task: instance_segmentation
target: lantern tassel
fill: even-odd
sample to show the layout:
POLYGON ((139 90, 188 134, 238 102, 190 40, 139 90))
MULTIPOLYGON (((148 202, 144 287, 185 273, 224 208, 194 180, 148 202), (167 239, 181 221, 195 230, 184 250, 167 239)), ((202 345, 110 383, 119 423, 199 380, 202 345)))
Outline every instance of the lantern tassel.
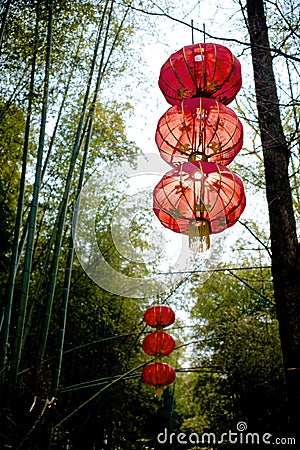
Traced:
POLYGON ((188 234, 189 238, 189 246, 192 251, 197 252, 202 252, 207 251, 210 247, 210 226, 207 220, 202 219, 200 220, 190 221, 189 226, 188 234))
POLYGON ((163 394, 163 387, 160 385, 156 385, 155 388, 155 396, 157 397, 161 397, 163 394))

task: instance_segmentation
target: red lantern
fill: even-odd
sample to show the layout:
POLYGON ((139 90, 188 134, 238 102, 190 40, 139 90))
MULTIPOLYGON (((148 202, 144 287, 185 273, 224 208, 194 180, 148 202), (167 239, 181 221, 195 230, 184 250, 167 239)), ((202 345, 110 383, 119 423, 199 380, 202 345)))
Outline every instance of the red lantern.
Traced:
POLYGON ((176 373, 173 367, 165 363, 155 363, 147 365, 142 372, 142 377, 145 383, 151 386, 156 386, 156 395, 162 395, 162 387, 167 386, 173 383, 176 377, 176 373))
POLYGON ((143 341, 142 346, 144 352, 150 356, 166 356, 173 352, 175 346, 175 342, 172 336, 165 332, 160 331, 158 332, 154 332, 147 335, 143 341))
POLYGON ((213 233, 219 233, 237 222, 245 207, 246 203, 243 184, 239 177, 233 173, 225 166, 202 161, 188 163, 183 163, 180 168, 174 169, 166 173, 154 189, 153 198, 153 204, 154 212, 164 226, 174 231, 188 235, 190 246, 194 251, 201 251, 209 246, 209 235, 213 233))
POLYGON ((205 43, 186 46, 180 50, 172 54, 162 67, 159 79, 159 86, 163 94, 168 102, 173 105, 181 101, 186 98, 205 97, 214 98, 223 103, 228 104, 233 100, 240 89, 242 84, 241 75, 241 67, 239 62, 234 56, 229 49, 219 44, 205 43))
POLYGON ((199 98, 186 100, 169 108, 165 114, 159 120, 156 132, 156 143, 159 149, 161 157, 168 163, 175 166, 186 161, 192 161, 203 160, 226 165, 232 161, 242 147, 243 141, 243 128, 241 122, 233 111, 229 108, 213 99, 199 98))
POLYGON ((163 327, 161 328, 171 325, 175 320, 175 314, 173 310, 168 306, 164 305, 154 305, 147 309, 144 315, 144 320, 149 326, 154 327, 163 327))

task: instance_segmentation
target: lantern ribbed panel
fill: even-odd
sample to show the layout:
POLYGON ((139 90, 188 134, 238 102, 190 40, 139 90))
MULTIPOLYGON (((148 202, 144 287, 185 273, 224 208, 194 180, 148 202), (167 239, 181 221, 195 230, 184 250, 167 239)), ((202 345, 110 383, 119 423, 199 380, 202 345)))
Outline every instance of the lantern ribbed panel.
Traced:
POLYGON ((184 163, 178 168, 172 170, 166 173, 154 189, 153 198, 153 208, 156 215, 164 226, 176 232, 188 234, 190 221, 198 221, 203 219, 210 223, 210 233, 218 233, 233 225, 239 218, 245 207, 246 201, 244 191, 243 184, 239 177, 232 172, 225 166, 219 165, 212 163, 200 161, 192 163, 184 163), (200 180, 199 173, 201 174, 200 180))
POLYGON ((225 165, 229 164, 241 149, 243 142, 243 129, 240 121, 231 109, 213 99, 199 98, 184 101, 168 109, 158 122, 155 139, 162 158, 171 165, 175 166, 186 161, 194 161, 203 159, 225 165))
POLYGON ((207 43, 186 46, 171 55, 161 68, 159 80, 159 86, 163 94, 168 102, 173 105, 181 101, 186 98, 203 97, 207 97, 214 98, 224 104, 228 104, 233 100, 240 89, 242 84, 241 73, 241 67, 239 62, 229 49, 219 44, 207 43))
POLYGON ((143 368, 142 377, 145 383, 151 386, 167 386, 172 383, 173 383, 176 377, 176 372, 172 367, 165 363, 153 363, 143 368))
POLYGON ((175 342, 172 336, 167 333, 162 331, 157 331, 159 332, 154 332, 147 335, 144 339, 142 345, 144 352, 150 356, 166 356, 173 352, 175 346, 175 342))

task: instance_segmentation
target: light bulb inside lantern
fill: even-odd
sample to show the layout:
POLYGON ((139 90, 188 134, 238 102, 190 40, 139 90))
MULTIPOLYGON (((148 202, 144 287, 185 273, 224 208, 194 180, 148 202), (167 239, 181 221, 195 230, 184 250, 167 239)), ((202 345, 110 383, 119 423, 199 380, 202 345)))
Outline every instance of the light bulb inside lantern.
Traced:
POLYGON ((193 177, 195 181, 202 181, 203 179, 203 173, 199 171, 198 171, 194 173, 193 177))

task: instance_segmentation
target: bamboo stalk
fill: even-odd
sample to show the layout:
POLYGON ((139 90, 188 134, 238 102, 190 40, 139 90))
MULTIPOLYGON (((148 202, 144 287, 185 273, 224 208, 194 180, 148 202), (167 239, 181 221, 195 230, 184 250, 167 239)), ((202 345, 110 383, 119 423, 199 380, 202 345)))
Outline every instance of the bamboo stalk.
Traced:
MULTIPOLYGON (((111 2, 111 7, 109 13, 105 36, 102 51, 101 60, 99 66, 97 80, 93 98, 89 113, 89 123, 81 168, 77 191, 77 200, 74 211, 73 222, 73 229, 76 229, 80 199, 80 194, 82 189, 84 178, 86 165, 92 132, 93 126, 95 108, 100 87, 103 76, 104 73, 115 46, 116 41, 123 26, 128 10, 124 16, 111 47, 106 63, 104 64, 105 51, 107 44, 113 8, 113 2, 111 2)), ((52 396, 56 397, 59 385, 63 358, 64 350, 64 345, 67 317, 72 271, 74 252, 74 245, 73 232, 69 239, 69 248, 66 266, 63 293, 61 312, 61 324, 59 332, 57 363, 55 370, 52 386, 52 396)), ((53 429, 51 425, 48 435, 48 447, 50 450, 53 429)))
POLYGON ((1 310, 0 326, 0 334, 1 332, 4 320, 5 312, 5 307, 2 307, 1 310))
POLYGON ((57 233, 55 242, 53 259, 51 271, 51 275, 46 303, 46 306, 44 318, 41 335, 40 344, 37 357, 37 368, 39 368, 43 362, 50 324, 51 317, 58 270, 59 261, 65 221, 72 180, 75 167, 80 148, 79 146, 84 119, 86 113, 93 76, 100 43, 104 19, 109 0, 107 0, 104 9, 98 30, 91 67, 88 80, 80 118, 78 125, 74 144, 68 171, 67 178, 65 182, 65 188, 61 204, 59 209, 56 227, 57 233))
POLYGON ((19 249, 19 243, 23 218, 24 195, 25 191, 25 183, 27 164, 30 128, 32 108, 34 85, 36 66, 38 31, 38 25, 39 15, 37 10, 35 29, 35 44, 32 59, 30 80, 29 89, 29 96, 26 119, 24 139, 22 159, 22 166, 18 201, 16 219, 14 230, 14 234, 11 259, 9 272, 8 289, 8 295, 4 321, 4 331, 2 352, 2 361, 1 361, 3 368, 7 365, 9 338, 11 319, 11 314, 14 294, 15 282, 19 259, 18 255, 19 249))
MULTIPOLYGON (((72 352, 81 350, 87 347, 97 344, 118 339, 122 339, 126 337, 130 337, 135 336, 138 334, 136 333, 129 333, 121 335, 107 337, 105 338, 101 338, 94 341, 90 342, 71 348, 64 351, 64 354, 67 354, 72 352)), ((139 338, 140 337, 140 333, 138 333, 139 338)))
MULTIPOLYGON (((8 111, 10 107, 10 106, 14 104, 15 96, 16 98, 19 93, 19 92, 26 88, 28 84, 27 76, 29 71, 31 71, 32 61, 27 68, 27 66, 25 67, 21 76, 17 82, 13 91, 7 101, 6 101, 4 106, 1 111, 0 116, 0 121, 4 118, 8 111), (23 80, 26 79, 26 81, 23 80)), ((29 74, 29 79, 30 77, 30 72, 29 74)))
MULTIPOLYGON (((61 327, 59 331, 58 359, 53 384, 53 395, 56 396, 60 378, 63 354, 66 323, 70 289, 74 251, 74 246, 73 235, 71 234, 69 241, 69 247, 65 275, 63 293, 62 306, 61 327)), ((82 188, 84 179, 85 171, 93 125, 95 107, 101 83, 105 48, 106 48, 111 18, 113 2, 112 2, 107 24, 101 59, 98 71, 98 75, 95 89, 92 103, 89 112, 89 122, 83 157, 76 195, 77 200, 74 211, 73 222, 73 229, 76 229, 80 199, 80 195, 82 188)))
MULTIPOLYGON (((110 382, 114 379, 119 378, 119 374, 115 376, 105 377, 76 384, 63 388, 61 392, 63 393, 67 393, 72 392, 78 390, 90 388, 102 385, 104 385, 110 382)), ((128 375, 128 376, 123 378, 123 380, 126 380, 134 378, 139 378, 141 377, 141 373, 137 373, 139 374, 128 375)), ((148 360, 147 363, 148 365, 148 360)))
MULTIPOLYGON (((82 35, 81 33, 76 51, 74 59, 68 78, 64 94, 56 121, 50 141, 48 150, 45 158, 41 176, 42 183, 46 172, 48 162, 51 155, 57 132, 61 118, 64 106, 67 99, 69 89, 72 79, 78 58, 82 41, 82 35)), ((42 266, 42 270, 38 280, 37 287, 34 295, 34 299, 38 301, 39 299, 40 293, 45 277, 48 266, 49 268, 49 263, 51 251, 55 237, 55 226, 54 228, 49 241, 47 247, 46 255, 42 266)), ((24 340, 23 344, 24 346, 31 326, 32 317, 34 308, 37 302, 33 301, 30 308, 28 315, 24 333, 24 340)), ((84 130, 83 136, 85 132, 84 130)))
MULTIPOLYGON (((33 190, 33 196, 29 216, 29 225, 26 250, 25 255, 25 261, 22 282, 21 294, 16 335, 14 346, 11 370, 9 383, 8 402, 9 410, 11 405, 13 394, 17 379, 20 364, 22 349, 24 329, 28 301, 29 287, 31 276, 32 258, 36 223, 39 193, 41 184, 41 178, 42 162, 44 146, 46 121, 47 117, 48 95, 50 72, 51 46, 52 42, 52 0, 47 1, 48 14, 47 37, 46 59, 45 64, 44 85, 39 139, 36 164, 35 179, 33 190)), ((39 8, 39 2, 36 7, 39 8)))
POLYGON ((53 430, 59 427, 60 426, 71 417, 75 414, 81 409, 88 404, 93 400, 100 396, 102 392, 103 392, 125 378, 126 378, 134 372, 144 367, 154 360, 154 358, 153 358, 139 365, 119 376, 118 376, 112 381, 106 385, 81 404, 56 424, 52 428, 53 430))
MULTIPOLYGON (((34 296, 34 299, 38 300, 41 291, 42 285, 45 279, 46 273, 50 263, 49 264, 52 249, 53 245, 56 235, 56 227, 54 227, 50 237, 47 247, 46 255, 43 262, 43 267, 40 274, 34 296)), ((24 247, 24 242, 26 238, 28 230, 28 219, 25 225, 22 237, 19 246, 18 266, 19 265, 21 254, 23 252, 19 251, 24 247)), ((25 340, 29 331, 32 312, 30 309, 29 315, 27 321, 26 328, 24 336, 25 340)), ((82 133, 81 140, 79 144, 79 148, 81 148, 83 138, 86 132, 87 124, 86 120, 82 133)))
POLYGON ((80 200, 80 196, 84 179, 85 171, 93 125, 95 108, 102 79, 110 59, 120 33, 123 27, 129 9, 126 10, 110 49, 105 65, 104 62, 105 51, 107 44, 113 6, 113 1, 111 4, 102 51, 101 59, 98 71, 98 75, 92 103, 89 112, 89 124, 80 174, 77 190, 77 200, 74 211, 73 222, 73 232, 69 240, 69 248, 67 262, 65 272, 65 276, 63 292, 61 326, 59 333, 58 358, 53 384, 53 390, 52 395, 56 397, 60 378, 64 348, 64 343, 66 323, 71 281, 74 252, 74 241, 73 236, 76 229, 77 223, 80 200))
MULTIPOLYGON (((43 329, 43 338, 39 349, 38 360, 38 369, 43 361, 45 352, 54 298, 61 247, 65 220, 72 179, 76 161, 79 153, 80 147, 77 143, 77 138, 79 142, 84 115, 82 113, 77 132, 76 139, 71 159, 67 181, 62 207, 58 217, 58 231, 55 243, 53 264, 49 290, 47 300, 45 317, 43 329)), ((62 303, 61 326, 59 330, 59 338, 57 363, 52 387, 53 395, 55 399, 59 383, 61 371, 68 305, 74 250, 73 238, 71 233, 69 244, 69 248, 66 265, 62 303)), ((89 147, 93 123, 95 105, 100 85, 100 77, 103 61, 103 50, 96 86, 92 103, 87 120, 88 128, 77 191, 79 195, 82 188, 89 147)), ((97 56, 106 12, 109 1, 107 0, 103 12, 91 68, 90 77, 87 88, 83 107, 85 113, 97 56)), ((52 437, 53 412, 50 421, 50 426, 47 433, 46 444, 47 449, 51 449, 52 437)), ((106 44, 113 6, 112 1, 107 27, 105 39, 106 44)), ((78 208, 75 207, 75 218, 78 214, 78 208)))
MULTIPOLYGON (((71 280, 74 251, 74 245, 72 233, 69 239, 69 247, 66 265, 63 292, 61 311, 61 325, 59 331, 58 342, 59 340, 58 349, 58 353, 57 366, 56 366, 53 384, 53 396, 56 396, 60 378, 64 346, 66 324, 71 280)), ((76 227, 80 197, 80 193, 82 188, 89 147, 92 129, 93 118, 91 116, 89 123, 88 131, 81 168, 77 191, 78 193, 78 200, 75 207, 74 213, 73 226, 76 227)))
POLYGON ((61 103, 56 122, 54 127, 49 146, 48 151, 45 158, 44 165, 42 172, 42 180, 43 180, 46 170, 50 156, 51 155, 56 136, 58 128, 61 118, 64 106, 66 101, 68 97, 68 93, 76 66, 77 62, 78 64, 78 59, 83 36, 83 30, 81 34, 82 35, 80 35, 73 63, 68 77, 66 87, 63 98, 61 103))

